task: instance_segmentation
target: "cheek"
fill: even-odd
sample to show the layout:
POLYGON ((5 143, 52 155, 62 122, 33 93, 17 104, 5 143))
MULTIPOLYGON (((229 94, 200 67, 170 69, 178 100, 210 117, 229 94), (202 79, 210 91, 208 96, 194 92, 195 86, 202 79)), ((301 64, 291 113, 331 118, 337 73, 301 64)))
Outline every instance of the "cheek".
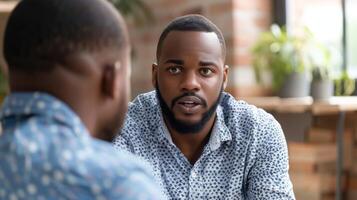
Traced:
POLYGON ((223 79, 220 79, 216 78, 218 79, 207 81, 206 80, 206 84, 203 87, 203 89, 204 91, 209 105, 211 105, 216 102, 217 98, 218 98, 221 91, 222 86, 223 82, 223 79))
POLYGON ((123 97, 119 103, 119 105, 117 106, 119 106, 118 110, 120 117, 119 117, 121 122, 123 121, 127 111, 128 107, 128 98, 123 96, 123 97))
POLYGON ((131 96, 131 92, 130 75, 131 71, 130 68, 127 67, 126 69, 118 80, 119 80, 119 87, 121 91, 119 94, 119 95, 123 97, 121 97, 121 102, 127 104, 131 96))
POLYGON ((163 98, 168 105, 170 105, 172 99, 179 95, 178 94, 178 93, 180 90, 177 86, 177 84, 175 80, 171 78, 172 79, 164 78, 160 78, 162 79, 158 79, 157 84, 158 84, 157 86, 160 91, 163 98))
POLYGON ((116 109, 113 109, 113 112, 116 112, 112 115, 114 115, 113 119, 117 130, 121 127, 122 127, 125 117, 128 107, 128 100, 127 96, 123 93, 120 97, 116 103, 116 109))
POLYGON ((123 88, 123 90, 120 100, 119 104, 120 102, 121 110, 123 111, 123 115, 125 115, 127 111, 129 101, 131 92, 130 91, 130 85, 127 83, 123 88))
POLYGON ((122 116, 126 114, 127 109, 130 97, 130 81, 128 76, 124 76, 124 75, 117 80, 119 80, 117 84, 118 84, 118 95, 116 100, 117 112, 122 116))

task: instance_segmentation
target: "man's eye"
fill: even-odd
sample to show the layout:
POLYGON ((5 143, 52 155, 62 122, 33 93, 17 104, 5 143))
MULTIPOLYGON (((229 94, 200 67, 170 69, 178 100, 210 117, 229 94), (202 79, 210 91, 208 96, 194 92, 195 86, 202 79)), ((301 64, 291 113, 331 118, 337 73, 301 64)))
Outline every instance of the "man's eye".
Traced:
POLYGON ((209 68, 202 68, 201 70, 200 68, 200 73, 204 76, 209 76, 214 72, 209 68))
POLYGON ((177 74, 181 72, 181 69, 178 67, 172 67, 168 68, 169 73, 173 74, 177 74))

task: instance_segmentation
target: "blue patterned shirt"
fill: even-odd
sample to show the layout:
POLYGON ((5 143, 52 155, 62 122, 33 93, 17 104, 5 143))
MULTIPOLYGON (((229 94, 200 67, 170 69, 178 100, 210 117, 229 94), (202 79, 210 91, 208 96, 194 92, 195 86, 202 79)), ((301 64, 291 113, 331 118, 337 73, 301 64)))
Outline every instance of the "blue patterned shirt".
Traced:
POLYGON ((62 102, 47 94, 41 93, 12 93, 4 102, 0 115, 0 119, 2 126, 2 132, 0 132, 0 199, 14 200, 23 199, 49 200, 54 199, 78 199, 82 200, 91 199, 101 200, 110 199, 127 199, 131 200, 144 199, 161 199, 160 193, 154 183, 154 179, 144 162, 136 159, 131 154, 115 150, 109 143, 92 138, 80 120, 72 110, 62 102))
POLYGON ((121 134, 115 139, 114 146, 124 148, 133 153, 140 156, 150 162, 154 168, 154 174, 157 180, 162 186, 166 195, 173 199, 224 199, 231 200, 240 199, 275 200, 284 199, 288 200, 295 199, 288 173, 288 155, 286 141, 279 123, 269 114, 262 110, 241 101, 237 101, 230 95, 224 92, 222 100, 217 109, 216 120, 210 138, 199 159, 192 165, 178 148, 173 143, 162 116, 160 107, 154 91, 149 93, 140 95, 131 103, 124 127, 121 134))

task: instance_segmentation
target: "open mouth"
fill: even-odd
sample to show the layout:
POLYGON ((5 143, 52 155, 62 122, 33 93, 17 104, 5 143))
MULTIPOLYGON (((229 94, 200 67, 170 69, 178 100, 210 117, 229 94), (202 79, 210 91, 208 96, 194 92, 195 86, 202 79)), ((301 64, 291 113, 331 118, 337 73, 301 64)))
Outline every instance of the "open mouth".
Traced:
POLYGON ((178 104, 183 105, 183 106, 191 108, 198 105, 201 105, 197 103, 192 101, 181 101, 183 102, 179 102, 178 104))
POLYGON ((188 114, 192 114, 198 111, 198 110, 201 106, 202 105, 202 101, 197 97, 193 96, 184 96, 186 97, 182 97, 177 103, 178 107, 185 113, 188 114))

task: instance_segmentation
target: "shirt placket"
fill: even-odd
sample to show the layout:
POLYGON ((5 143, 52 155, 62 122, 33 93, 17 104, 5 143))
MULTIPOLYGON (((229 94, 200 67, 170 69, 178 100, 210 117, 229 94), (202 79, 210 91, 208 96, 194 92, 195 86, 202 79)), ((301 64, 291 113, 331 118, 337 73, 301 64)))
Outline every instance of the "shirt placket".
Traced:
POLYGON ((204 199, 205 194, 204 187, 204 175, 203 171, 204 167, 203 168, 204 162, 211 152, 208 146, 206 146, 202 154, 202 155, 193 166, 190 171, 189 180, 189 199, 193 199, 191 200, 198 199, 204 199))
POLYGON ((202 174, 198 168, 199 167, 193 167, 190 172, 189 181, 189 199, 198 199, 202 197, 203 191, 202 178, 203 180, 202 174))

